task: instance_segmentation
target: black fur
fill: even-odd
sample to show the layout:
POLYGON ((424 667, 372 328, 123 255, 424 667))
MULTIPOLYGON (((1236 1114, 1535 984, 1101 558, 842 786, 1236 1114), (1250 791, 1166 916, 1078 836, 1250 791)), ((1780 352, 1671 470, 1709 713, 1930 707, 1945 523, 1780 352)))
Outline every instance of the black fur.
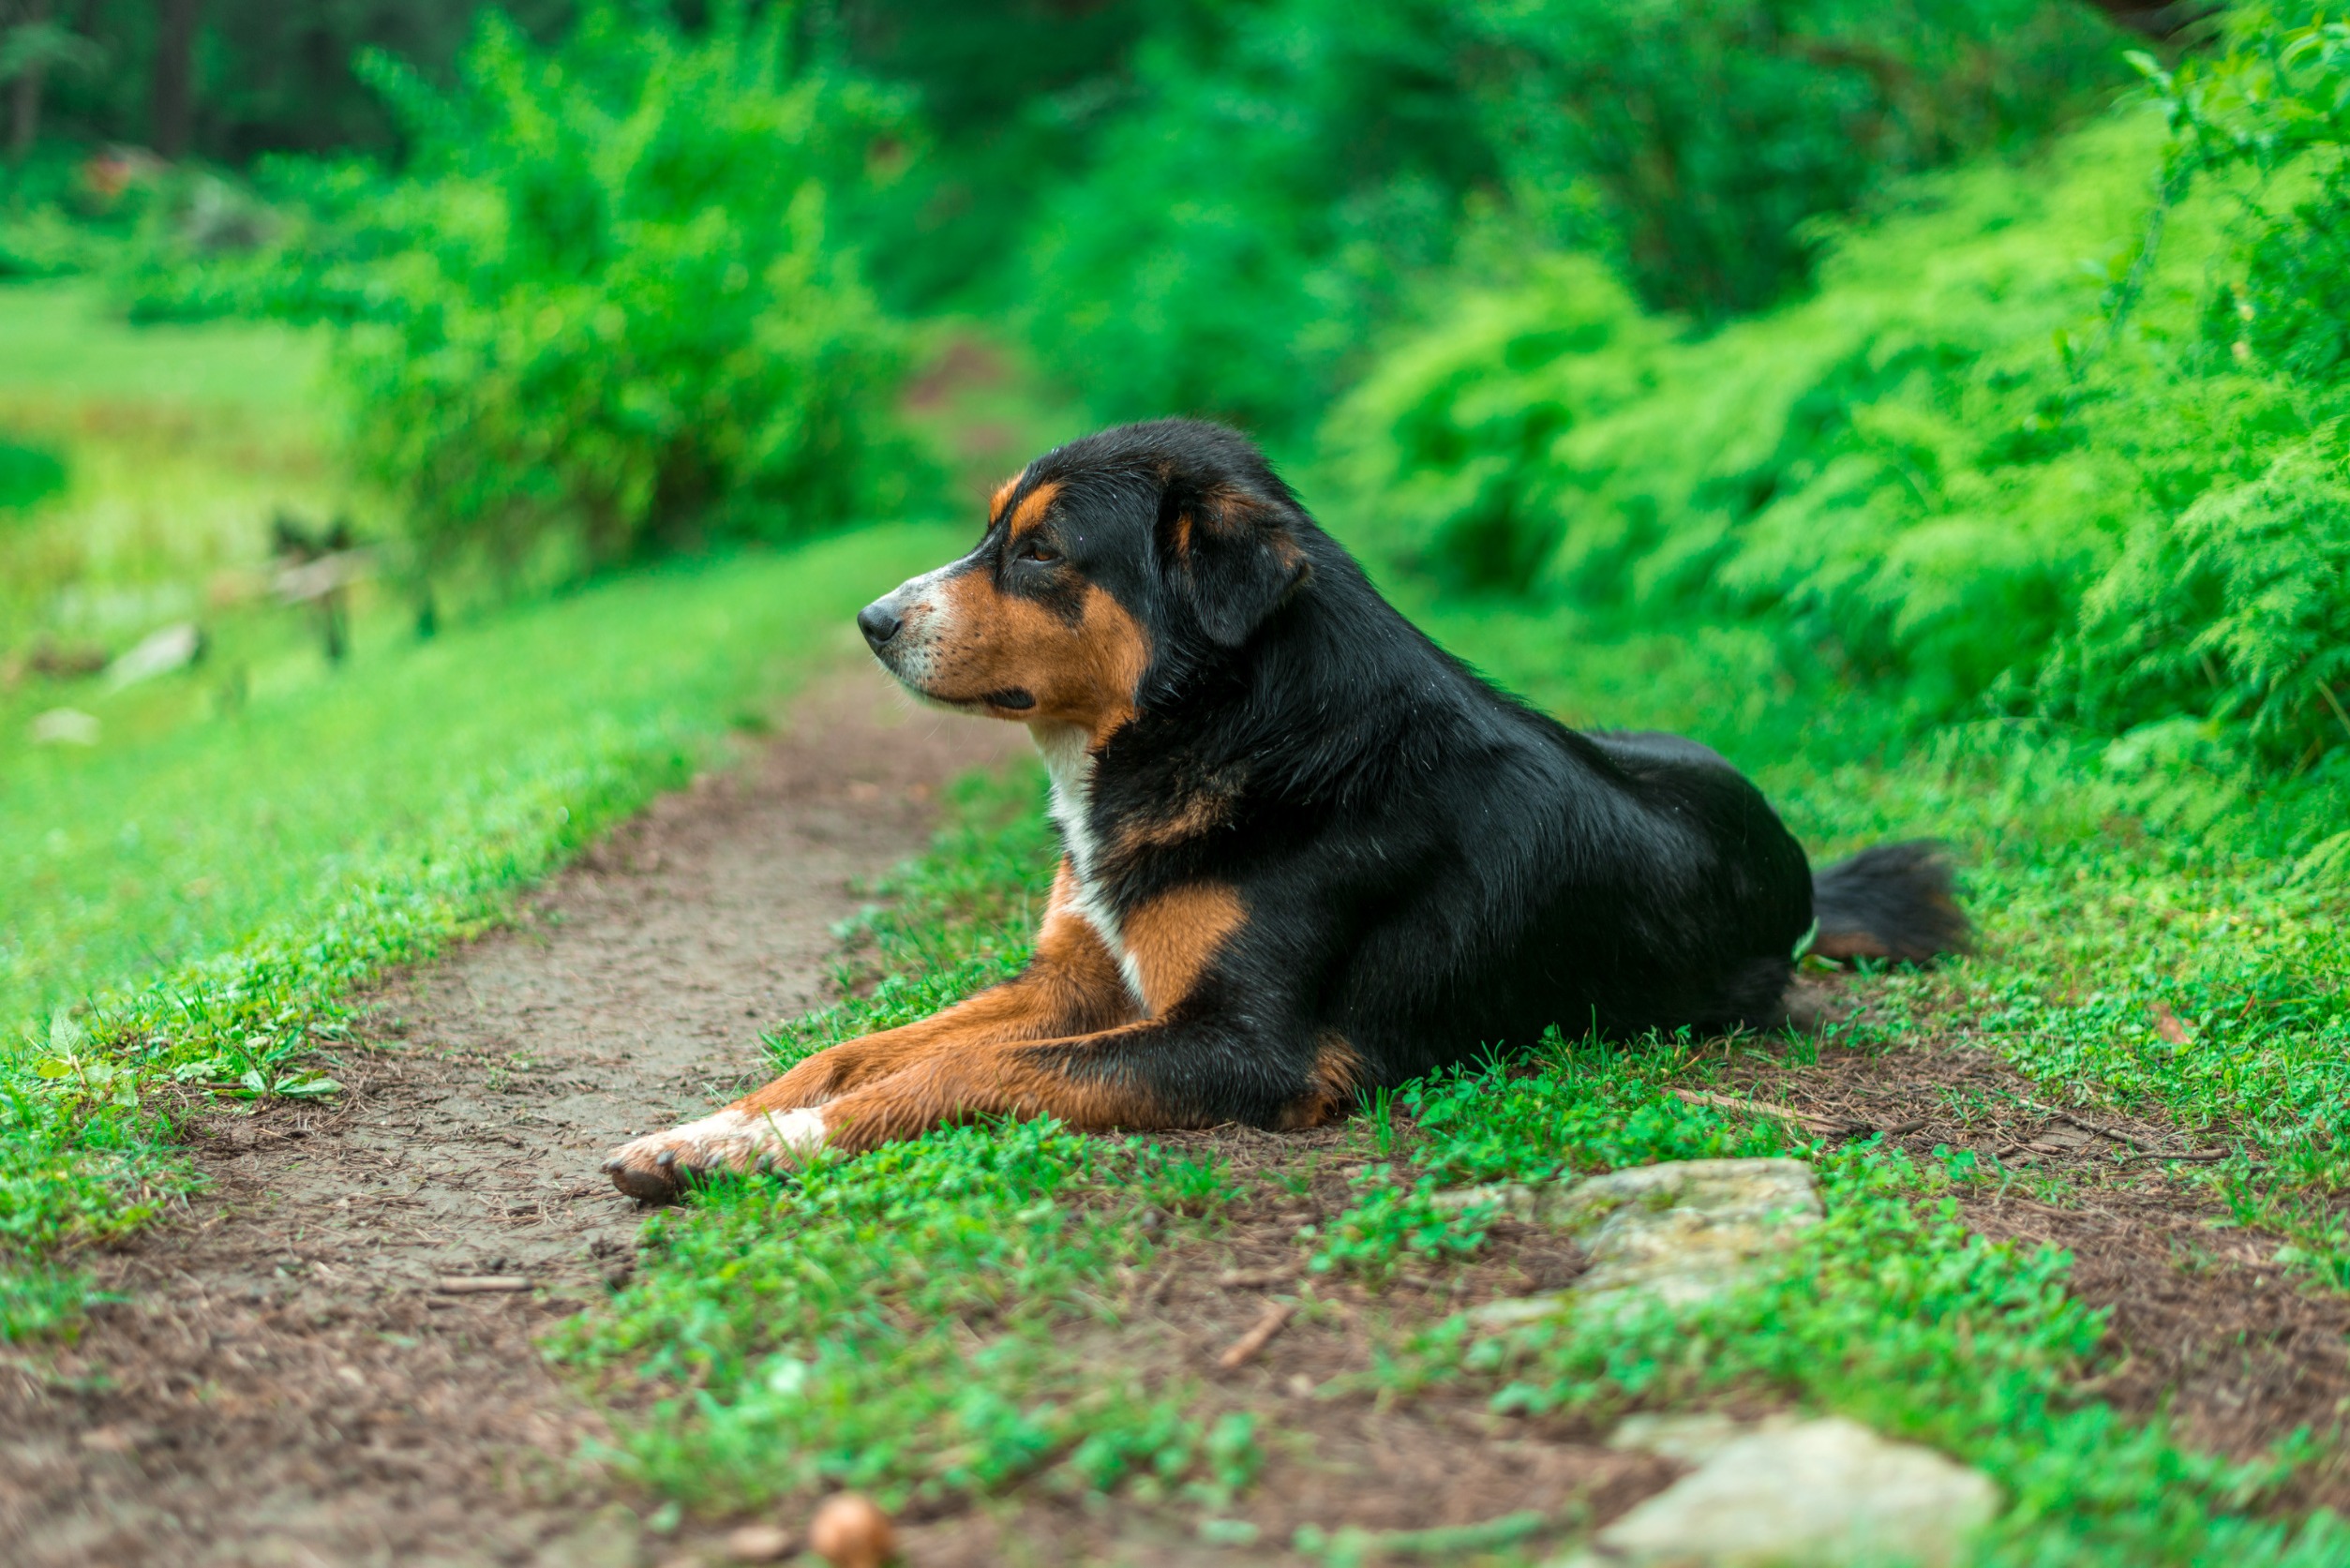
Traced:
MULTIPOLYGON (((1131 1085, 1182 1121, 1281 1124, 1343 1063, 1350 1086, 1398 1083, 1493 1048, 1525 1048, 1554 1024, 1571 1037, 1776 1025, 1799 946, 1814 925, 1875 934, 1889 952, 1922 962, 1963 933, 1943 863, 1912 844, 1869 850, 1814 883, 1804 853, 1757 787, 1709 749, 1671 736, 1578 733, 1494 689, 1393 609, 1244 437, 1212 425, 1164 421, 1115 428, 1055 450, 1026 470, 1024 486, 1059 484, 1049 527, 1069 576, 1111 593, 1145 630, 1153 650, 1132 717, 1095 753, 1089 829, 1103 849, 1087 874, 1115 911, 1135 911, 1168 891, 1205 881, 1237 890, 1247 920, 1159 1030, 1109 1050, 1065 1046, 1066 1070, 1131 1085), (1188 836, 1137 835, 1136 826, 1202 815, 1214 825, 1188 836)), ((999 524, 968 560, 1010 585, 999 524)))

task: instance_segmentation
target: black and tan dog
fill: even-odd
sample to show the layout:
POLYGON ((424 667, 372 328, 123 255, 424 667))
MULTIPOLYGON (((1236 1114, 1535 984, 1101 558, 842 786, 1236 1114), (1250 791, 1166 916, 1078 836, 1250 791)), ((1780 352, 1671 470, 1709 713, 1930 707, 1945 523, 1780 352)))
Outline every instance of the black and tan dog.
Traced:
POLYGON ((663 1198, 701 1172, 792 1159, 822 1144, 852 1152, 961 1119, 1051 1114, 1078 1128, 1310 1126, 1347 1113, 1360 1091, 1539 1038, 1549 1025, 1617 1036, 1777 1024, 1798 950, 1923 961, 1964 940, 1947 869, 1926 845, 1884 845, 1818 875, 1756 786, 1704 746, 1669 736, 1577 733, 1498 693, 1403 620, 1243 437, 1211 425, 1169 421, 1116 428, 1052 451, 1000 488, 978 547, 866 607, 858 622, 890 673, 924 700, 1028 724, 1046 765, 1065 849, 1030 964, 1021 976, 923 1022, 833 1046, 714 1116, 628 1143, 606 1166, 623 1191, 663 1198))

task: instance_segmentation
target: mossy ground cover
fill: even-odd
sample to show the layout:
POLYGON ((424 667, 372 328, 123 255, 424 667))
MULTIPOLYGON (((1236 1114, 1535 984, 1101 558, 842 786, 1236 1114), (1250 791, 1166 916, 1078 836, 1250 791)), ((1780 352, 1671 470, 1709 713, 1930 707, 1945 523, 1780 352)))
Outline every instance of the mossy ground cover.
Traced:
MULTIPOLYGON (((855 1484, 924 1517, 991 1518, 1047 1561, 1159 1539, 1342 1562, 1407 1548, 1451 1561, 1542 1561, 1623 1481, 1593 1469, 1549 1511, 1497 1513, 1492 1531, 1411 1538, 1346 1531, 1352 1504, 1295 1456, 1333 1445, 1337 1412, 1429 1410, 1487 1428, 1452 1456, 1468 1489, 1500 1452, 1549 1442, 1586 1455, 1625 1411, 1712 1406, 1841 1411, 1983 1466, 2008 1501, 1979 1558, 1995 1563, 2331 1563, 2347 1554, 2337 1404, 2291 1427, 2209 1442, 2177 1389, 2109 1397, 2137 1358, 2110 1301, 2075 1293, 2067 1253, 1975 1224, 1988 1198, 2013 1192, 2067 1214, 2150 1203, 2262 1278, 2288 1276, 2290 1300, 2326 1300, 2342 1283, 2341 1071, 2343 891, 2324 864, 2270 856, 2295 799, 2248 800, 2193 770, 2103 771, 2053 733, 1915 733, 1833 689, 1775 679, 1770 650, 1738 629, 1638 635, 1583 620, 1417 605, 1442 635, 1579 721, 1676 724, 1715 741, 1764 780, 1797 830, 1823 856, 1894 834, 1939 833, 1959 848, 1983 937, 1980 953, 1932 974, 1852 976, 1824 1037, 1617 1045, 1553 1038, 1516 1062, 1410 1086, 1324 1139, 1085 1138, 1047 1126, 961 1129, 787 1181, 730 1184, 653 1221, 641 1280, 568 1327, 552 1348, 614 1406, 625 1463, 659 1490, 721 1514, 855 1484), (1785 1152, 1815 1161, 1832 1217, 1780 1277, 1697 1314, 1478 1334, 1460 1309, 1542 1282, 1542 1241, 1504 1217, 1430 1205, 1436 1187, 1589 1172, 1664 1159, 1785 1152), (1297 1309, 1291 1353, 1314 1385, 1235 1383, 1167 1314, 1213 1310, 1218 1262, 1238 1258, 1297 1309), (1834 1098, 1869 1069, 1901 1078, 1934 1112, 1896 1131, 1829 1136, 1742 1103, 1834 1098), (2027 1146, 2051 1109, 2142 1135, 2055 1160, 2027 1146)), ((779 1059, 931 1009, 1017 963, 1053 851, 1030 778, 974 784, 930 857, 898 875, 880 912, 847 935, 846 1002, 775 1036, 779 1059)))

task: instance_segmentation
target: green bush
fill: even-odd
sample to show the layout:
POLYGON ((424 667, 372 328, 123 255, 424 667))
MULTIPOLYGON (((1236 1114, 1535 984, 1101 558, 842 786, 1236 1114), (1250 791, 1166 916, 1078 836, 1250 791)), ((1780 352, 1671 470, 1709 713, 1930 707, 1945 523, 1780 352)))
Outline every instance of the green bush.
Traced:
POLYGON ((1909 182, 1881 218, 1837 233, 1814 296, 1705 336, 1640 310, 1589 262, 1554 259, 1459 296, 1445 316, 1391 351, 1329 422, 1331 470, 1369 541, 1471 583, 1633 607, 1698 605, 1746 614, 1781 630, 1789 661, 1829 665, 1897 692, 1921 717, 2034 713, 2120 733, 2186 719, 2252 760, 2298 767, 2350 742, 2350 483, 2342 425, 2350 379, 2337 300, 2350 296, 2338 140, 2322 104, 2350 81, 2338 28, 2247 35, 2231 63, 2159 80, 2177 126, 2168 141, 2142 108, 2083 129, 2030 166, 1986 165, 1909 182), (2282 72, 2274 88, 2240 80, 2253 70, 2282 72))
POLYGON ((557 49, 544 52, 493 13, 460 63, 460 86, 446 97, 381 55, 365 67, 412 142, 406 173, 379 186, 346 173, 315 175, 314 188, 340 208, 341 257, 321 263, 297 251, 276 287, 281 308, 342 315, 352 322, 340 364, 356 397, 356 447, 367 470, 399 493, 427 566, 476 556, 501 569, 594 567, 716 535, 777 539, 879 513, 903 499, 909 464, 889 409, 901 370, 901 335, 874 305, 830 216, 834 192, 862 178, 870 147, 893 123, 889 97, 795 45, 792 7, 726 11, 699 37, 597 9, 557 49))
POLYGON ((1426 0, 1370 7, 1329 0, 1278 0, 1160 28, 1136 53, 1133 104, 1101 129, 1092 168, 1051 196, 1038 220, 1022 283, 1029 333, 1052 367, 1104 419, 1193 413, 1223 417, 1274 436, 1293 435, 1349 370, 1370 328, 1391 309, 1408 274, 1445 259, 1462 192, 1493 172, 1458 63, 1466 46, 1464 12, 1426 0))
POLYGON ((1137 53, 1132 105, 1102 129, 1094 164, 1048 202, 1027 261, 1031 330, 1049 362, 1104 417, 1205 411, 1280 438, 1295 437, 1363 366, 1371 335, 1414 302, 1416 277, 1453 257, 1462 234, 1544 235, 1623 259, 1648 297, 1714 314, 1762 304, 1804 275, 1813 219, 1845 210, 1896 174, 1971 151, 2022 144, 2060 123, 2123 75, 2116 36, 2089 8, 2056 0, 1915 0, 1893 8, 1837 0, 1676 0, 1626 7, 1610 0, 1483 0, 1466 7, 1413 3, 1369 7, 1324 0, 1274 0, 1159 29, 1137 53))
POLYGON ((1852 208, 1894 174, 1939 164, 1959 154, 2026 146, 2122 76, 2117 34, 2089 7, 2061 0, 1490 0, 1480 7, 1482 40, 1504 59, 1494 121, 1514 193, 1562 239, 1589 241, 1610 252, 1650 303, 1708 318, 1766 305, 1808 273, 1816 237, 1808 220, 1852 208))

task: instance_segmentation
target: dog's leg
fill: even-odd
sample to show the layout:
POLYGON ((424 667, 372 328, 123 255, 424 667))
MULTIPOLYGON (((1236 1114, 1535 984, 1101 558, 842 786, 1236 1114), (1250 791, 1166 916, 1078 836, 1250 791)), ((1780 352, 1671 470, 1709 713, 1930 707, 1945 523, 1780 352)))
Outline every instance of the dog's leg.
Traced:
POLYGON ((821 1140, 824 1121, 813 1109, 902 1070, 921 1058, 1013 1040, 1037 1040, 1105 1029, 1132 1019, 1137 1011, 1120 970, 1090 923, 1072 908, 1073 882, 1064 862, 1029 963, 1021 975, 923 1021, 837 1044, 809 1057, 769 1084, 710 1116, 634 1141, 615 1151, 604 1167, 622 1191, 651 1202, 672 1196, 696 1174, 722 1169, 747 1171, 768 1160, 790 1161, 821 1140))
POLYGON ((926 1055, 888 1077, 801 1114, 808 1118, 794 1130, 806 1142, 853 1154, 947 1125, 995 1116, 1026 1119, 1048 1114, 1079 1130, 1195 1127, 1236 1121, 1283 1128, 1315 1126, 1345 1113, 1362 1079, 1362 1064, 1347 1042, 1326 1035, 1316 1047, 1288 1048, 1250 1028, 1213 1016, 1150 1020, 1073 1038, 991 1043, 969 1050, 926 1055))

